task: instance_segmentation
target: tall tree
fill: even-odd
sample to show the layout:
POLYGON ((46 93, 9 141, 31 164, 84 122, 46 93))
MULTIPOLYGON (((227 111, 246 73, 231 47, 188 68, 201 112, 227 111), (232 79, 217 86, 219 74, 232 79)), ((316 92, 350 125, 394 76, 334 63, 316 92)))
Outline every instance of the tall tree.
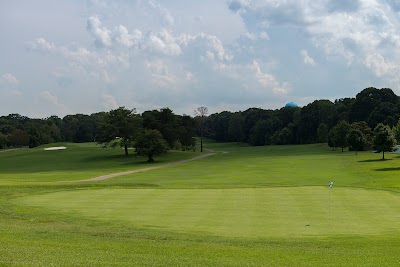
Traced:
POLYGON ((8 139, 11 145, 14 147, 28 146, 29 144, 29 136, 27 132, 21 129, 15 129, 8 137, 8 139))
POLYGON ((348 147, 348 136, 350 129, 350 125, 349 123, 345 121, 340 121, 334 128, 334 133, 336 137, 339 147, 341 147, 341 151, 343 152, 343 150, 347 145, 348 147))
POLYGON ((372 148, 373 140, 373 134, 372 130, 365 121, 357 121, 359 122, 354 122, 351 124, 351 128, 354 129, 360 130, 362 133, 365 139, 365 143, 363 149, 364 150, 369 150, 372 148))
POLYGON ((197 117, 199 118, 200 138, 200 144, 201 152, 203 152, 203 137, 204 125, 205 119, 208 114, 208 108, 203 106, 202 107, 198 107, 194 112, 195 117, 197 117))
POLYGON ((245 122, 243 116, 240 114, 242 113, 236 113, 231 115, 228 124, 228 132, 230 140, 238 142, 240 142, 244 141, 244 124, 245 122))
POLYGON ((398 120, 397 124, 393 127, 393 131, 392 129, 395 138, 397 142, 397 144, 400 144, 400 120, 398 120))
POLYGON ((348 136, 348 142, 350 149, 351 150, 356 151, 356 156, 358 151, 363 150, 364 146, 365 146, 366 140, 363 134, 360 130, 352 128, 349 133, 348 136))
POLYGON ((384 159, 384 153, 386 152, 390 152, 394 150, 393 148, 396 143, 395 139, 391 130, 389 126, 379 123, 374 129, 374 139, 373 141, 374 147, 377 151, 378 152, 382 152, 382 159, 384 159))
POLYGON ((321 123, 317 129, 317 140, 319 143, 323 143, 327 142, 328 136, 328 128, 327 124, 323 123, 321 123))
POLYGON ((144 134, 140 136, 137 140, 135 144, 136 151, 138 155, 147 156, 148 158, 147 162, 154 162, 154 158, 153 157, 167 152, 168 150, 168 145, 161 133, 157 130, 145 130, 144 134))
POLYGON ((1 132, 0 133, 0 149, 6 148, 7 146, 8 140, 6 135, 1 132))
POLYGON ((119 108, 112 110, 105 115, 104 119, 104 123, 102 126, 102 130, 98 137, 98 142, 106 146, 108 146, 112 141, 119 140, 120 146, 124 147, 125 156, 128 156, 128 146, 132 144, 138 136, 142 127, 141 118, 140 116, 136 114, 136 110, 134 109, 130 110, 124 107, 119 107, 119 108))

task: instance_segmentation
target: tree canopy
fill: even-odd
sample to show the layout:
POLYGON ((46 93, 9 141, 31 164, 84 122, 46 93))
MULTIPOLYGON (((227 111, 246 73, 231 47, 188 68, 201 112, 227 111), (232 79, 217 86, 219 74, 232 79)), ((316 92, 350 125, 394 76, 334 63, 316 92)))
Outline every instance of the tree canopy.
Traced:
POLYGON ((137 140, 135 145, 136 149, 136 153, 141 156, 147 156, 148 158, 147 162, 154 162, 154 158, 153 157, 167 152, 168 150, 168 145, 162 135, 159 131, 154 129, 155 130, 145 130, 144 134, 141 135, 137 140))
POLYGON ((390 152, 394 150, 394 147, 396 143, 395 139, 391 130, 389 126, 379 123, 374 129, 374 136, 373 145, 377 152, 382 152, 382 159, 384 159, 385 152, 390 152))
POLYGON ((119 107, 119 108, 112 110, 105 115, 101 129, 102 130, 98 135, 98 142, 106 146, 110 144, 113 140, 114 141, 118 142, 124 149, 125 156, 128 156, 128 146, 132 145, 140 133, 142 126, 141 117, 137 115, 135 109, 130 110, 124 107, 119 107))

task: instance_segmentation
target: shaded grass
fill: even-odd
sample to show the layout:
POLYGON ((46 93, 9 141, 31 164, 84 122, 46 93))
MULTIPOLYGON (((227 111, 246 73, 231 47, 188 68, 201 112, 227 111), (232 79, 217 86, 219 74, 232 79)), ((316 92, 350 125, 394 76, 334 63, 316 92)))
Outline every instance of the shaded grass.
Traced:
POLYGON ((127 157, 123 155, 122 149, 100 148, 94 143, 79 144, 63 143, 54 146, 64 145, 68 148, 64 150, 44 151, 42 147, 33 149, 19 150, 5 152, 0 154, 0 184, 13 184, 24 183, 78 180, 90 178, 106 174, 138 169, 150 166, 154 166, 189 158, 196 156, 199 153, 187 152, 171 152, 162 157, 157 157, 154 164, 149 165, 146 158, 138 157, 131 150, 131 154, 127 157))

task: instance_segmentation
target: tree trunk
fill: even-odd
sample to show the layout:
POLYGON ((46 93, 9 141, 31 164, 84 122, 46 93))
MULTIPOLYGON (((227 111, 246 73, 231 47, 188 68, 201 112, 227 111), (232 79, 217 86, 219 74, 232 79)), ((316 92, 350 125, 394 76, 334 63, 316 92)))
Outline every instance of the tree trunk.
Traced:
POLYGON ((128 146, 126 143, 124 146, 125 154, 125 156, 128 156, 128 146))
POLYGON ((384 151, 382 151, 383 155, 382 153, 383 157, 382 155, 382 160, 386 159, 384 157, 384 151))
POLYGON ((201 132, 201 152, 203 152, 203 137, 201 132))
POLYGON ((152 155, 148 155, 148 160, 146 161, 150 163, 154 162, 153 156, 152 155))

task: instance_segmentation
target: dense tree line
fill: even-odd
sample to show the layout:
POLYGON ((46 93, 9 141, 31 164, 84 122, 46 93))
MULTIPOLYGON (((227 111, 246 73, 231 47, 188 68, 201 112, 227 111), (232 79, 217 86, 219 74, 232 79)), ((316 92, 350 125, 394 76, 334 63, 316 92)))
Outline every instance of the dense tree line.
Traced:
POLYGON ((114 110, 86 115, 82 114, 68 115, 63 118, 53 116, 43 119, 33 119, 17 114, 12 114, 0 117, 0 148, 25 147, 35 147, 42 144, 57 142, 96 142, 106 145, 113 145, 117 144, 125 147, 125 153, 127 154, 127 147, 132 145, 132 141, 147 130, 157 130, 166 141, 168 148, 179 149, 194 149, 195 145, 195 138, 196 122, 194 118, 186 115, 176 115, 168 108, 157 110, 147 111, 142 114, 137 114, 133 111, 122 107, 114 110))
MULTIPOLYGON (((379 136, 389 136, 386 146, 393 141, 391 136, 400 141, 400 97, 387 88, 379 89, 371 87, 363 90, 353 98, 338 99, 333 102, 329 100, 317 100, 301 108, 289 106, 274 110, 266 110, 259 108, 250 108, 244 111, 234 112, 225 111, 209 115, 207 108, 203 107, 197 109, 194 117, 186 115, 178 115, 168 108, 146 111, 138 115, 135 110, 130 110, 123 107, 107 112, 101 112, 88 115, 80 114, 68 115, 63 118, 53 116, 43 119, 33 119, 17 114, 12 114, 0 117, 0 148, 28 146, 33 147, 43 144, 62 141, 69 142, 85 142, 94 141, 106 145, 120 145, 125 148, 125 154, 128 154, 128 147, 138 140, 141 135, 156 136, 162 136, 168 148, 179 149, 192 149, 196 146, 194 136, 214 138, 217 142, 244 142, 257 146, 276 144, 304 144, 322 142, 326 142, 333 148, 341 148, 348 147, 352 150, 359 151, 373 148, 381 152, 387 151, 385 146, 377 146, 379 132, 390 131, 379 136), (161 134, 153 132, 147 130, 155 130, 161 134)), ((144 144, 145 139, 141 138, 144 144)))
POLYGON ((345 148, 349 146, 349 141, 352 141, 350 149, 357 151, 371 149, 373 145, 374 129, 380 124, 387 126, 400 140, 400 125, 395 126, 400 117, 400 98, 392 90, 387 88, 379 89, 371 87, 363 90, 353 98, 338 99, 333 102, 329 100, 317 100, 303 107, 285 107, 274 110, 266 110, 258 108, 252 108, 239 112, 224 112, 212 114, 206 120, 207 130, 207 136, 221 142, 246 142, 252 145, 258 146, 274 144, 303 144, 323 142, 327 142, 333 147, 345 148), (358 139, 359 144, 355 144, 358 139))

